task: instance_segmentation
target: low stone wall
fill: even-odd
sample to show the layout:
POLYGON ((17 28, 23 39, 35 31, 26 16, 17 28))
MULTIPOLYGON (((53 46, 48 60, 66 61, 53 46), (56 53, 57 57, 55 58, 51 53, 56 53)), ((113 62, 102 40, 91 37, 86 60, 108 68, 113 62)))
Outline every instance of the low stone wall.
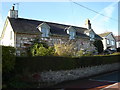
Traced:
POLYGON ((112 63, 114 64, 110 64, 95 66, 82 68, 78 68, 73 70, 59 71, 52 71, 44 72, 40 73, 41 78, 40 79, 39 81, 51 83, 52 82, 55 84, 65 81, 70 80, 74 80, 80 78, 82 78, 98 74, 107 72, 116 70, 120 68, 119 65, 120 63, 112 63))

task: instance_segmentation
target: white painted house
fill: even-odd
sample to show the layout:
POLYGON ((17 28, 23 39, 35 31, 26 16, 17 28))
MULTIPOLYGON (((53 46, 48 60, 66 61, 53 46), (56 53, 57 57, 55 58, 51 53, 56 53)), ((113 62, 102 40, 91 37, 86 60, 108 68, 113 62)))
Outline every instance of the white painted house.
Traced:
POLYGON ((56 23, 49 22, 36 20, 27 19, 23 18, 19 18, 18 15, 18 10, 15 10, 14 5, 11 10, 10 10, 5 22, 2 33, 1 38, 1 45, 10 46, 12 46, 16 48, 17 50, 17 55, 21 55, 21 54, 26 52, 26 48, 30 46, 32 41, 36 39, 37 38, 44 40, 49 44, 47 45, 54 45, 56 43, 63 43, 69 41, 73 41, 78 49, 85 48, 83 49, 91 48, 91 51, 96 48, 94 46, 91 42, 92 42, 97 39, 101 40, 102 38, 94 32, 91 26, 90 20, 87 20, 86 22, 87 28, 75 26, 69 25, 60 24, 56 23))
POLYGON ((112 50, 116 50, 116 40, 112 32, 108 32, 104 33, 98 35, 100 36, 103 38, 102 43, 103 41, 104 50, 108 49, 108 48, 112 50))
POLYGON ((120 48, 120 34, 119 36, 115 36, 117 48, 120 48))

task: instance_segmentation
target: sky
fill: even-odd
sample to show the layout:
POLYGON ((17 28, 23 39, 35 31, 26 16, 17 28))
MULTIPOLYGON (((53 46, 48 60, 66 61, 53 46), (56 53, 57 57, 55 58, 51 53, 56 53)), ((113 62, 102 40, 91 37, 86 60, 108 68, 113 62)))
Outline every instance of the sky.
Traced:
POLYGON ((70 0, 67 2, 39 2, 41 1, 33 2, 35 1, 29 2, 1 2, 0 5, 0 33, 2 32, 3 26, 6 18, 8 14, 8 12, 12 7, 13 3, 20 3, 18 4, 20 5, 16 4, 15 9, 18 9, 18 17, 23 18, 38 20, 52 22, 64 24, 76 26, 83 27, 85 27, 85 21, 86 19, 90 19, 92 27, 93 30, 98 34, 106 32, 113 32, 114 35, 118 35, 118 2, 83 2, 79 2, 75 1, 80 5, 78 5, 74 3, 70 0), (98 12, 96 13, 80 6, 81 4, 82 5, 91 9, 98 12), (103 15, 106 15, 104 16, 101 16, 103 15), (109 17, 111 18, 108 18, 109 17))

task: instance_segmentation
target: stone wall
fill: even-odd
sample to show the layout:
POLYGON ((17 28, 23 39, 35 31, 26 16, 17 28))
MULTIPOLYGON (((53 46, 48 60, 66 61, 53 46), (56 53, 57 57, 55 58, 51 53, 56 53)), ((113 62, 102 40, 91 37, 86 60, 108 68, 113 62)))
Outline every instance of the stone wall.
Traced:
POLYGON ((39 35, 35 35, 25 34, 17 34, 16 37, 16 46, 17 52, 16 52, 18 57, 19 56, 22 54, 26 54, 26 48, 30 46, 31 45, 33 40, 35 40, 36 37, 39 37, 39 35))
POLYGON ((71 42, 74 43, 74 44, 77 49, 77 50, 81 50, 82 48, 82 50, 86 49, 90 51, 94 51, 95 49, 94 45, 92 44, 91 43, 89 39, 85 38, 78 38, 73 40, 69 40, 69 38, 68 37, 60 36, 52 36, 48 38, 41 38, 40 35, 36 35, 24 34, 17 34, 16 37, 16 42, 17 56, 19 56, 23 54, 24 56, 26 53, 26 48, 31 46, 32 43, 30 43, 34 40, 35 40, 36 37, 38 37, 45 41, 49 46, 52 46, 56 43, 62 44, 63 43, 67 43, 71 42))
POLYGON ((51 82, 55 84, 65 81, 70 80, 74 80, 80 78, 84 78, 89 76, 96 75, 98 74, 107 72, 117 70, 120 68, 119 65, 120 63, 112 63, 114 64, 110 64, 95 66, 82 68, 78 68, 73 70, 59 71, 50 71, 38 73, 40 76, 41 78, 37 81, 42 82, 40 81, 45 82, 51 83, 51 82))

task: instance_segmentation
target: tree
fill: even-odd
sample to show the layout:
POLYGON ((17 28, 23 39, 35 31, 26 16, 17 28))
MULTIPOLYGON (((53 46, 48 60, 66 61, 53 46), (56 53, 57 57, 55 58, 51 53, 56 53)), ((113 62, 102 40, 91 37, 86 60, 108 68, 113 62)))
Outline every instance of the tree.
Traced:
POLYGON ((101 40, 95 40, 94 43, 93 43, 96 48, 98 52, 98 53, 102 53, 103 51, 103 44, 101 40))

